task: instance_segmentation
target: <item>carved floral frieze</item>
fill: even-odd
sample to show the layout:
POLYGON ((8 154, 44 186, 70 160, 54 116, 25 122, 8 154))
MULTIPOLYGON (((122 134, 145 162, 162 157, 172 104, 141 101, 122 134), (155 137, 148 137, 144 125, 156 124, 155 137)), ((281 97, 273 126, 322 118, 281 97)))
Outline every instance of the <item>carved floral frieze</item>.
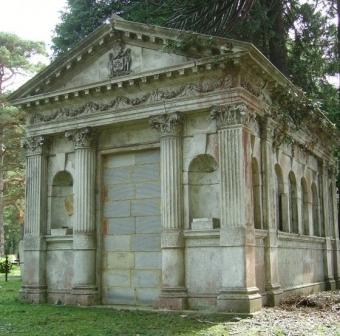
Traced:
POLYGON ((241 74, 241 87, 242 87, 257 97, 263 96, 263 91, 266 85, 266 82, 259 76, 255 74, 250 71, 243 71, 241 74))
POLYGON ((119 96, 116 97, 110 101, 105 103, 89 102, 80 106, 60 108, 54 111, 47 113, 33 112, 28 122, 32 125, 53 121, 66 120, 86 115, 90 115, 99 112, 114 112, 118 110, 136 106, 174 99, 174 98, 196 96, 201 94, 215 91, 230 88, 232 83, 231 76, 227 75, 228 76, 218 79, 207 79, 199 82, 186 84, 179 87, 168 89, 156 89, 153 91, 137 97, 119 96))

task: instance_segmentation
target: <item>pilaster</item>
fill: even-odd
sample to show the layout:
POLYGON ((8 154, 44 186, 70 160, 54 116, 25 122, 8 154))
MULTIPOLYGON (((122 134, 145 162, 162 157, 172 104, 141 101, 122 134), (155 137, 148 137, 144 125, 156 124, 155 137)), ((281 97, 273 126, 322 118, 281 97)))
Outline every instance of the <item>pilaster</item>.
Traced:
POLYGON ((320 231, 324 233, 325 239, 325 248, 324 253, 325 265, 324 269, 325 273, 325 277, 326 289, 333 290, 335 289, 334 270, 333 263, 334 265, 332 247, 332 243, 331 239, 332 235, 330 231, 329 214, 329 200, 328 171, 325 162, 320 163, 320 167, 321 174, 320 181, 320 186, 321 200, 320 205, 322 210, 321 213, 322 218, 321 223, 323 223, 323 229, 320 231))
POLYGON ((336 195, 336 179, 337 173, 335 168, 331 167, 329 171, 329 178, 332 182, 332 191, 331 193, 332 197, 331 201, 332 203, 332 207, 333 215, 332 214, 333 225, 329 225, 331 229, 332 227, 334 240, 332 250, 333 248, 334 264, 334 278, 337 289, 340 289, 340 238, 339 231, 340 229, 339 224, 339 220, 338 215, 339 217, 336 195))
POLYGON ((95 224, 95 190, 96 158, 95 139, 93 131, 89 128, 80 129, 66 132, 65 136, 73 141, 75 152, 75 171, 74 192, 75 214, 73 243, 74 257, 74 275, 72 292, 75 304, 90 305, 97 303, 98 295, 96 280, 96 247, 95 224))
POLYGON ((21 298, 25 301, 33 303, 42 303, 46 302, 47 285, 46 282, 46 244, 44 236, 46 232, 47 186, 47 142, 45 137, 39 136, 25 138, 23 146, 26 150, 26 198, 25 215, 24 238, 24 251, 25 265, 22 278, 23 282, 21 293, 21 298))
POLYGON ((162 286, 160 298, 158 305, 160 308, 175 309, 185 309, 187 298, 187 292, 185 286, 184 247, 183 232, 183 210, 182 181, 182 115, 178 113, 173 113, 156 116, 150 119, 150 126, 160 131, 161 181, 161 203, 162 233, 161 238, 162 260, 162 286))
POLYGON ((278 228, 276 227, 275 216, 275 192, 274 188, 275 184, 273 157, 273 143, 274 127, 269 117, 264 117, 261 121, 261 143, 262 165, 263 189, 262 188, 263 212, 263 216, 264 226, 268 232, 267 238, 265 240, 265 282, 266 280, 265 287, 267 295, 267 305, 272 306, 278 305, 282 295, 282 291, 279 279, 278 262, 278 239, 277 234, 278 228))
POLYGON ((214 106, 211 111, 211 117, 216 120, 218 131, 221 179, 221 227, 220 242, 222 257, 222 286, 218 294, 217 301, 218 309, 222 311, 228 311, 250 313, 261 309, 261 296, 256 286, 255 265, 255 231, 252 218, 253 214, 251 200, 251 160, 250 149, 251 143, 249 130, 247 126, 253 116, 245 104, 214 106))

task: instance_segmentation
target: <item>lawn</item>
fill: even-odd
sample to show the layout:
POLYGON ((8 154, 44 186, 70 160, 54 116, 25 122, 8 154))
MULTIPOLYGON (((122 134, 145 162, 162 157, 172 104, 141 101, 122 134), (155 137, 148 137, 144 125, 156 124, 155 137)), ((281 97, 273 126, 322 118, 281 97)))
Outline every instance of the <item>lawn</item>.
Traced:
POLYGON ((187 315, 171 313, 160 313, 140 311, 127 311, 104 308, 87 308, 52 305, 33 305, 21 303, 17 298, 20 285, 20 278, 11 276, 8 282, 4 282, 3 274, 0 274, 0 335, 27 335, 31 336, 38 335, 51 336, 60 335, 99 336, 104 335, 108 336, 149 335, 171 335, 192 336, 196 335, 213 336, 228 336, 227 328, 223 323, 228 317, 214 316, 187 315))

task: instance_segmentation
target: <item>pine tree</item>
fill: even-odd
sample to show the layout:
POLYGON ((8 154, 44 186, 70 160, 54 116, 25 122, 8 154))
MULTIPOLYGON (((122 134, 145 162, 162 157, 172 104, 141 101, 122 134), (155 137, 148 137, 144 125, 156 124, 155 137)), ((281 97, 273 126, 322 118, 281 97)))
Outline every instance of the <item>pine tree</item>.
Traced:
POLYGON ((23 222, 22 217, 24 189, 24 170, 23 157, 20 147, 21 138, 23 134, 23 113, 17 109, 8 105, 6 98, 7 94, 6 90, 11 81, 17 74, 26 75, 30 74, 41 68, 41 64, 32 64, 31 57, 38 54, 42 55, 46 55, 45 49, 43 43, 24 40, 13 34, 0 32, 0 256, 10 251, 5 250, 5 236, 4 217, 8 223, 12 223, 12 226, 8 225, 7 236, 11 236, 11 232, 18 231, 18 224, 23 222))

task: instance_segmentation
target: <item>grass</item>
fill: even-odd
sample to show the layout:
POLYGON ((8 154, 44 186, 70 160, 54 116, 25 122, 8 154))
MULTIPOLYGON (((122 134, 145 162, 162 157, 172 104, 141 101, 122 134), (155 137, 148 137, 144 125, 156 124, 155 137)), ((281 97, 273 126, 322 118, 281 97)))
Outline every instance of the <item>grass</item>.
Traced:
POLYGON ((143 336, 150 335, 165 336, 169 335, 190 336, 228 336, 228 331, 223 322, 228 317, 191 315, 185 316, 179 314, 116 310, 105 308, 85 308, 68 306, 42 305, 33 305, 21 303, 17 298, 21 283, 18 277, 10 276, 8 282, 4 283, 4 277, 0 273, 0 336, 6 335, 39 336, 43 335, 54 336, 58 335, 77 336, 143 336), (208 320, 210 322, 202 322, 208 320))

